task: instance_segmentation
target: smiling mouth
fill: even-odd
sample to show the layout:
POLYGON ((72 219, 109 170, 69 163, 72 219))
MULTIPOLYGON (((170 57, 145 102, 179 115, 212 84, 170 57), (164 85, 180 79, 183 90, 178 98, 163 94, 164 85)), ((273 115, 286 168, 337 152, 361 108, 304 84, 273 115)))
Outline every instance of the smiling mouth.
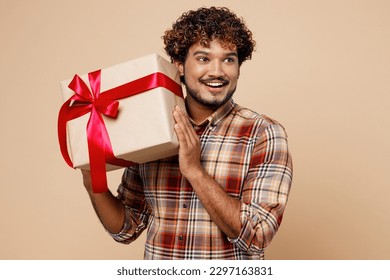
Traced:
POLYGON ((200 82, 209 87, 214 88, 220 88, 228 84, 228 81, 220 79, 216 80, 215 79, 211 80, 200 80, 200 82))

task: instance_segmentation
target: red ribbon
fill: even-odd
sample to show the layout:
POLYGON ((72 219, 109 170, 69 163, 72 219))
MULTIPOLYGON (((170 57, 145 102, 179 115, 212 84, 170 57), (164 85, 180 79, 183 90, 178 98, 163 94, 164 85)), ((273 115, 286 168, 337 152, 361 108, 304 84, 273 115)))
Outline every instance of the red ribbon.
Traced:
POLYGON ((90 113, 90 117, 87 124, 87 137, 91 175, 92 184, 94 192, 104 192, 108 190, 106 172, 106 163, 126 167, 135 163, 117 158, 114 156, 109 136, 102 115, 112 118, 117 118, 119 103, 117 100, 135 95, 158 87, 162 87, 166 88, 178 96, 183 97, 181 86, 167 76, 160 72, 154 73, 144 77, 100 93, 101 70, 99 70, 88 74, 91 91, 79 76, 75 75, 68 87, 76 93, 66 101, 60 109, 58 119, 58 135, 61 152, 64 159, 69 166, 73 168, 73 164, 70 158, 67 146, 66 131, 66 123, 85 114, 90 113))

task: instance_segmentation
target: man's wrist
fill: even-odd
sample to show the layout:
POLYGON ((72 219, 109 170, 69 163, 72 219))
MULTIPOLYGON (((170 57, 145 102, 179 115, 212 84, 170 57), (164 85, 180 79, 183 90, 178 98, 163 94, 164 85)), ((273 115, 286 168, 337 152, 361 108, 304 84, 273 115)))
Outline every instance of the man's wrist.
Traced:
POLYGON ((205 178, 210 177, 208 173, 201 167, 202 168, 196 169, 194 170, 187 175, 188 176, 184 175, 184 176, 193 186, 198 184, 202 182, 205 178))

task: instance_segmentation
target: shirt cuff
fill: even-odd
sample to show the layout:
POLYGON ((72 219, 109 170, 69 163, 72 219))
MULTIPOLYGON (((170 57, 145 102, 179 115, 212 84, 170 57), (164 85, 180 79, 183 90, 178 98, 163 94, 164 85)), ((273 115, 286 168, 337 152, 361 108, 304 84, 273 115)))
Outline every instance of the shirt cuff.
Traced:
POLYGON ((110 233, 110 232, 106 230, 109 235, 115 240, 118 242, 125 243, 129 238, 129 231, 132 226, 131 210, 127 207, 125 206, 124 210, 125 212, 125 217, 123 226, 120 232, 118 233, 110 233))
POLYGON ((228 238, 229 242, 234 244, 244 251, 252 251, 252 253, 259 254, 263 252, 263 249, 253 245, 252 241, 255 237, 256 229, 255 231, 256 226, 260 223, 259 219, 260 216, 253 213, 253 210, 251 210, 251 206, 243 203, 241 205, 240 217, 242 226, 240 233, 238 237, 234 239, 228 238))

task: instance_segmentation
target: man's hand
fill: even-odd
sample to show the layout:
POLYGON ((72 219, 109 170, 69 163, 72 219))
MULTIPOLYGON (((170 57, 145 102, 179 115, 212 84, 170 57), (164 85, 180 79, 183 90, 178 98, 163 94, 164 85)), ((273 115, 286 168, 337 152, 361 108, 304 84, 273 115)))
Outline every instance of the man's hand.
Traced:
POLYGON ((190 123, 188 118, 180 108, 179 106, 176 106, 173 114, 175 122, 176 122, 174 128, 179 141, 179 163, 181 172, 190 182, 192 177, 194 178, 200 175, 203 171, 200 159, 200 141, 198 136, 190 123))

